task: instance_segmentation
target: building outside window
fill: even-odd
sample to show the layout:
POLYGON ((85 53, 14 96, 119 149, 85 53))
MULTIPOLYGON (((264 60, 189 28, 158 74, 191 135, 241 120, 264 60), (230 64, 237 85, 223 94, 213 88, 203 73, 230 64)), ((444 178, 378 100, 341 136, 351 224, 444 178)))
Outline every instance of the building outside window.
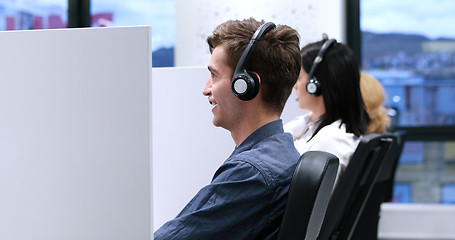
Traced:
POLYGON ((43 29, 65 28, 67 20, 67 8, 68 6, 67 1, 63 0, 44 1, 34 0, 0 0, 0 31, 9 30, 20 30, 43 29))
MULTIPOLYGON (((440 126, 451 127, 455 126, 455 24, 455 14, 455 1, 449 0, 421 0, 417 5, 415 1, 403 0, 399 1, 363 0, 360 5, 361 51, 361 66, 363 70, 378 78, 386 90, 387 100, 385 104, 392 118, 393 127, 429 127, 440 126)), ((424 135, 422 141, 406 141, 395 178, 396 182, 394 201, 399 202, 432 203, 453 203, 453 189, 455 185, 454 142, 450 141, 426 141, 424 135)))

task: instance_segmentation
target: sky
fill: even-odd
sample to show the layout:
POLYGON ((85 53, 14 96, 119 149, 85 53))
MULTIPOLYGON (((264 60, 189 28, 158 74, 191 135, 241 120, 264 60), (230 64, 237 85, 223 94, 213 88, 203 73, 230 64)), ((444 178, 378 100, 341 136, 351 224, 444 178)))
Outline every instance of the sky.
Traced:
POLYGON ((414 33, 425 35, 430 38, 447 37, 455 38, 455 0, 367 0, 361 0, 361 29, 364 31, 371 31, 380 33, 391 32, 414 33))

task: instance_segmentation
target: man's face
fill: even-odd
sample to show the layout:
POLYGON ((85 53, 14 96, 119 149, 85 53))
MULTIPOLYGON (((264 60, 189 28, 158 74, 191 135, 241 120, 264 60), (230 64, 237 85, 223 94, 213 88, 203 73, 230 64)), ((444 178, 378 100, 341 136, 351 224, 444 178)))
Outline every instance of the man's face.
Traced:
POLYGON ((234 69, 226 64, 226 52, 223 45, 219 45, 213 50, 211 58, 208 65, 208 70, 210 71, 210 75, 203 89, 203 95, 207 96, 210 103, 213 107, 212 112, 214 116, 213 119, 213 123, 215 126, 222 127, 228 130, 232 131, 239 121, 240 113, 241 107, 240 109, 241 100, 235 97, 231 89, 231 81, 234 69))

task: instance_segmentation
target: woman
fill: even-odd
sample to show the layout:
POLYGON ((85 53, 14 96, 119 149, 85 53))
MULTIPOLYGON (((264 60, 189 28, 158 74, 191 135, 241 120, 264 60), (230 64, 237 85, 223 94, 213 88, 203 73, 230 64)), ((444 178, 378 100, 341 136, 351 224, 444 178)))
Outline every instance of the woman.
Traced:
POLYGON ((382 133, 386 131, 390 125, 390 118, 387 113, 387 110, 383 106, 385 99, 385 92, 383 87, 379 81, 375 78, 367 73, 362 71, 360 77, 360 83, 361 91, 366 109, 371 120, 367 130, 366 134, 373 133, 382 133))
POLYGON ((347 165, 359 142, 361 136, 365 134, 370 120, 364 106, 360 89, 360 72, 356 57, 350 48, 343 44, 337 43, 335 39, 325 39, 307 45, 301 49, 302 65, 301 72, 295 87, 299 107, 310 111, 305 114, 286 124, 284 129, 293 135, 295 147, 302 154, 307 151, 317 150, 324 151, 334 154, 339 158, 340 164, 337 179, 347 165))

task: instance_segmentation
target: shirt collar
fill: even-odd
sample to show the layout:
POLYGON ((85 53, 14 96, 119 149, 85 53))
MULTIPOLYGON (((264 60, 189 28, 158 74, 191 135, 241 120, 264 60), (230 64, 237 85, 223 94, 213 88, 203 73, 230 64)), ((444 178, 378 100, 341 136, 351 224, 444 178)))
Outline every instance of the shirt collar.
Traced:
POLYGON ((258 143, 267 138, 274 135, 279 134, 284 132, 283 127, 282 120, 280 119, 268 123, 264 125, 256 130, 245 139, 234 151, 231 155, 231 156, 252 148, 258 143))
POLYGON ((303 136, 311 136, 319 125, 322 119, 320 118, 312 122, 310 118, 312 113, 310 111, 309 113, 302 116, 298 118, 296 123, 291 132, 292 132, 293 138, 295 140, 300 139, 305 137, 303 136))

